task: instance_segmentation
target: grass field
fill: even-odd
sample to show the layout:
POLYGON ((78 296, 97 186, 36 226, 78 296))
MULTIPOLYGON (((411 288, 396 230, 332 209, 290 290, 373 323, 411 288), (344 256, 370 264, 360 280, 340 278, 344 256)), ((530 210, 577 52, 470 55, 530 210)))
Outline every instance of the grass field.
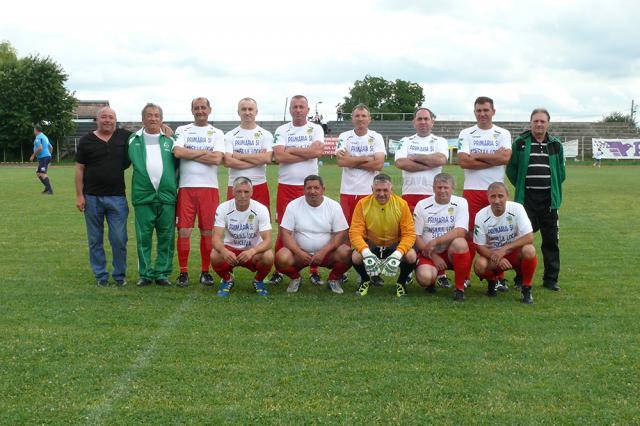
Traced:
MULTIPOLYGON (((89 268, 84 220, 74 207, 73 167, 52 167, 50 174, 56 195, 40 196, 41 186, 30 168, 0 168, 1 227, 0 346, 0 424, 265 423, 388 423, 631 424, 640 422, 640 298, 638 290, 640 233, 637 216, 639 167, 569 166, 561 217, 562 291, 557 294, 540 288, 541 267, 534 282, 534 306, 524 306, 514 290, 489 300, 476 277, 463 305, 453 303, 451 290, 440 290, 433 296, 410 285, 408 298, 397 300, 393 287, 373 288, 365 299, 356 297, 353 271, 342 296, 304 282, 298 295, 287 295, 284 286, 270 289, 271 295, 265 301, 250 291, 249 275, 242 272, 230 300, 218 300, 213 289, 193 284, 187 288, 136 288, 136 256, 131 214, 127 288, 97 288, 89 268)), ((336 197, 339 187, 339 169, 329 163, 321 168, 329 196, 336 197)), ((193 238, 190 271, 197 277, 199 259, 197 238, 193 238)), ((459 168, 446 168, 461 179, 459 168)))

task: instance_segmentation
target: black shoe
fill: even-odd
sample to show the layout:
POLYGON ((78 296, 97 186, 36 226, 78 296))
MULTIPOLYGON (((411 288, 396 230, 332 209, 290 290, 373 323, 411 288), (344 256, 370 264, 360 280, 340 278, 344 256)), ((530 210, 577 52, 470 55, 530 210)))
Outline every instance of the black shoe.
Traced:
POLYGON ((272 275, 268 280, 271 285, 277 285, 283 282, 284 278, 282 274, 276 271, 272 275))
POLYGON ((179 277, 178 275, 177 283, 176 283, 178 287, 187 287, 188 285, 189 275, 188 277, 188 272, 180 272, 179 277))
POLYGON ((214 282, 213 278, 209 272, 201 272, 199 280, 200 284, 204 285, 205 286, 213 286, 214 282))
POLYGON ((119 287, 124 287, 127 283, 126 279, 122 279, 120 280, 115 280, 116 286, 119 287))
POLYGON ((522 290, 522 277, 518 275, 516 275, 514 279, 514 287, 519 290, 522 290))
POLYGON ((140 278, 137 282, 136 284, 138 287, 142 287, 151 285, 152 283, 152 281, 148 279, 144 278, 140 278))
POLYGON ((497 296, 497 291, 496 289, 497 281, 495 281, 489 280, 488 283, 487 293, 486 293, 488 297, 493 297, 497 296))
POLYGON ((107 287, 108 285, 108 280, 98 280, 97 282, 97 286, 100 287, 107 287))
POLYGON ((428 293, 432 294, 436 293, 436 288, 435 284, 433 285, 432 285, 425 287, 425 291, 428 293))
POLYGON ((451 282, 450 281, 446 275, 442 275, 442 276, 437 277, 436 282, 436 286, 440 287, 441 288, 451 288, 452 286, 451 282))
POLYGON ((155 281, 156 285, 163 286, 170 286, 172 285, 170 281, 166 278, 162 278, 160 279, 156 279, 155 281))
POLYGON ((348 283, 348 276, 345 272, 345 275, 344 273, 340 279, 341 284, 344 285, 347 281, 348 283))
POLYGON ((457 302, 463 302, 464 300, 464 292, 461 290, 456 289, 454 292, 453 300, 457 302))
POLYGON ((526 304, 533 304, 533 299, 531 293, 531 288, 529 287, 523 287, 522 290, 522 297, 521 301, 526 304))
POLYGON ((370 277, 370 283, 371 285, 379 287, 384 285, 384 279, 380 276, 372 276, 374 277, 370 277))
POLYGON ((555 291, 560 291, 561 289, 558 285, 557 283, 543 283, 543 287, 550 290, 555 291))
POLYGON ((496 290, 502 292, 506 292, 510 289, 508 287, 507 280, 503 278, 502 279, 498 279, 496 282, 496 290))

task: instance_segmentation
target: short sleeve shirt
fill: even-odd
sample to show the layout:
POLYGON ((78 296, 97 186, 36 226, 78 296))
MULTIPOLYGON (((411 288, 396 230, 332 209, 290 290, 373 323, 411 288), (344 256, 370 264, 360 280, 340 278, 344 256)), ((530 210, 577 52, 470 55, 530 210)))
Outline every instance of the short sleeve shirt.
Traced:
MULTIPOLYGON (((197 150, 205 150, 213 152, 217 151, 222 153, 225 151, 224 138, 224 133, 220 130, 209 124, 205 126, 197 126, 193 123, 187 125, 181 126, 176 129, 174 147, 179 147, 197 150)), ((180 171, 179 188, 190 187, 218 188, 218 167, 215 165, 210 165, 191 160, 180 159, 180 171)))
MULTIPOLYGON (((321 141, 324 145, 324 133, 322 127, 314 123, 308 122, 304 126, 296 127, 291 123, 285 124, 277 128, 274 137, 274 147, 279 146, 287 147, 307 148, 315 141, 321 141)), ((318 162, 316 158, 294 163, 284 163, 279 165, 279 183, 291 185, 303 185, 305 177, 311 174, 318 174, 318 162)))
MULTIPOLYGON (((273 140, 273 135, 268 131, 259 126, 253 129, 244 129, 239 126, 225 134, 225 153, 231 154, 233 153, 256 154, 263 152, 272 152, 273 140)), ((266 182, 266 163, 265 165, 257 166, 245 169, 239 169, 229 168, 229 174, 228 185, 231 186, 236 178, 242 176, 249 178, 254 185, 262 184, 266 182)))
POLYGON ((243 250, 257 246, 262 240, 260 232, 271 230, 271 225, 269 213, 266 207, 255 200, 251 200, 248 209, 244 211, 240 211, 236 209, 235 199, 232 199, 219 205, 216 211, 214 225, 225 229, 224 244, 237 249, 243 250))
POLYGON ((497 217, 493 214, 490 206, 485 207, 478 212, 475 219, 474 236, 474 243, 488 247, 492 249, 499 248, 506 244, 510 243, 527 234, 533 232, 532 226, 524 208, 521 204, 507 200, 505 211, 501 216, 497 217))
MULTIPOLYGON (((395 155, 395 160, 420 155, 428 155, 438 153, 443 154, 448 160, 449 156, 449 151, 448 142, 444 138, 432 135, 421 137, 416 134, 412 136, 403 138, 402 137, 400 146, 395 155)), ((402 171, 403 179, 402 194, 433 194, 433 178, 442 171, 442 167, 436 167, 428 170, 413 172, 402 171)))
MULTIPOLYGON (((383 137, 375 131, 369 130, 364 136, 358 136, 353 129, 339 134, 336 151, 341 150, 354 157, 373 156, 378 153, 386 154, 383 137)), ((340 193, 352 195, 367 195, 371 193, 371 187, 373 179, 378 172, 365 170, 357 168, 345 167, 342 170, 340 193)))
MULTIPOLYGON (((467 231, 469 221, 468 204, 466 199, 458 196, 452 195, 448 204, 438 204, 433 196, 427 198, 419 201, 415 207, 413 216, 416 235, 421 237, 425 243, 444 235, 455 228, 461 228, 467 231)), ((441 252, 447 249, 447 246, 437 246, 436 251, 441 252)))
MULTIPOLYGON (((458 142, 458 152, 468 154, 481 153, 494 154, 499 148, 503 148, 511 150, 511 135, 509 131, 500 127, 494 125, 491 129, 483 130, 476 125, 460 131, 458 142)), ((464 169, 464 189, 475 190, 486 190, 491 183, 496 182, 503 182, 504 178, 504 166, 500 165, 478 170, 464 169)))

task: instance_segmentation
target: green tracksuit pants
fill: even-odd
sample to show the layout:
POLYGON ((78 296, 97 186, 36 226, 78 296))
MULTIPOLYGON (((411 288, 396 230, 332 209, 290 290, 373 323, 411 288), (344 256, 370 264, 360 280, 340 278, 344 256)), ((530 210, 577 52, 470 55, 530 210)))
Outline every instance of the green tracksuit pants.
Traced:
POLYGON ((138 269, 139 277, 151 280, 168 278, 172 271, 172 266, 175 243, 175 205, 171 204, 153 203, 134 206, 135 218, 135 226, 138 260, 138 269), (154 268, 151 261, 152 245, 152 237, 154 229, 156 233, 157 250, 154 268))

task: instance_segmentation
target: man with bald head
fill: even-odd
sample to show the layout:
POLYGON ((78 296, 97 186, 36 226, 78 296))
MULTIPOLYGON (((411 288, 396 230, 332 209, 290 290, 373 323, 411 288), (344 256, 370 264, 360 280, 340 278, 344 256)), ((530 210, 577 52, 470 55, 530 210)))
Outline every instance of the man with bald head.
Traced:
POLYGON ((113 253, 113 267, 112 276, 117 286, 125 286, 128 203, 125 194, 124 171, 130 164, 127 153, 127 141, 131 132, 116 127, 117 121, 115 111, 109 107, 104 107, 98 111, 96 118, 97 129, 85 135, 80 139, 75 158, 76 162, 75 180, 76 194, 76 208, 84 213, 87 231, 90 264, 98 285, 103 287, 108 285, 109 275, 106 266, 106 258, 103 244, 105 218, 108 229, 108 237, 113 253))

